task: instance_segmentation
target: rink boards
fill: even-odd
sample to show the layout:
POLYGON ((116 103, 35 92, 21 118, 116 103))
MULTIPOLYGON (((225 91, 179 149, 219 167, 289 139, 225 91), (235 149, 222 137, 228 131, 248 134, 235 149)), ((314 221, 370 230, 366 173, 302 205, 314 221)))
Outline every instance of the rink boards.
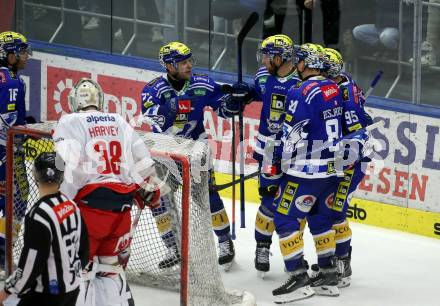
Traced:
MULTIPOLYGON (((347 213, 349 220, 360 223, 381 227, 398 230, 440 239, 440 213, 428 212, 410 208, 402 207, 354 197, 352 200, 347 213)), ((260 202, 258 194, 258 182, 254 179, 246 180, 245 188, 246 202, 256 204, 260 202)), ((238 228, 240 222, 240 194, 239 185, 236 186, 236 223, 238 228)), ((217 184, 223 184, 231 181, 232 176, 227 174, 217 173, 216 178, 217 184)), ((232 188, 220 192, 221 197, 232 198, 232 188)), ((255 219, 246 220, 246 226, 254 226, 255 219)))
MULTIPOLYGON (((368 110, 376 121, 383 121, 383 126, 373 132, 373 136, 383 144, 377 155, 385 162, 370 167, 357 192, 349 212, 353 220, 374 225, 397 229, 433 237, 440 238, 440 199, 437 195, 440 184, 440 109, 410 105, 388 99, 372 97, 368 99, 368 110)), ((158 61, 114 55, 93 51, 38 42, 33 42, 34 54, 23 74, 28 89, 26 99, 28 112, 40 120, 57 120, 67 108, 67 95, 73 84, 83 77, 89 77, 98 81, 105 92, 105 103, 109 111, 121 113, 127 120, 136 120, 140 112, 140 94, 146 82, 162 74, 163 71, 158 61)), ((212 111, 206 111, 205 116, 205 126, 215 158, 215 168, 218 182, 229 180, 228 175, 231 171, 231 126, 229 121, 218 118, 212 111)), ((255 171, 257 166, 252 157, 253 148, 258 131, 261 102, 255 102, 246 108, 244 119, 245 150, 246 174, 255 171)), ((251 179, 247 188, 246 200, 250 202, 259 202, 256 181, 251 179)), ((236 77, 233 73, 208 73, 218 81, 228 83, 234 82, 236 77)), ((252 82, 252 77, 245 77, 246 82, 252 82)), ((200 69, 197 72, 208 72, 200 69)))

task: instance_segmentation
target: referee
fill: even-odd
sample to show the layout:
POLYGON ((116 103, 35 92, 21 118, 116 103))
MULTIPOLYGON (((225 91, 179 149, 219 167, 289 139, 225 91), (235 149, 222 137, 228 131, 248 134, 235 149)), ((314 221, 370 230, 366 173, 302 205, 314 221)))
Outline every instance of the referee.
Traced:
POLYGON ((5 282, 4 290, 0 291, 0 306, 10 294, 17 294, 20 299, 19 306, 32 305, 57 306, 74 306, 78 297, 82 268, 87 264, 89 249, 87 232, 77 205, 62 194, 58 190, 63 178, 63 172, 58 170, 55 165, 55 153, 44 153, 39 155, 35 161, 33 171, 39 190, 40 198, 25 216, 24 244, 17 269, 5 282))

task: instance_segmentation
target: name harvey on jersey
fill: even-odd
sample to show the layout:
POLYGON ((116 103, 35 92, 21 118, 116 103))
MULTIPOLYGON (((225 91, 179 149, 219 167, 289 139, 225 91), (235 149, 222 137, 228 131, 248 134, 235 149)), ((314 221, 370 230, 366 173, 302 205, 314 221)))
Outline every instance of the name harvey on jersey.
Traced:
MULTIPOLYGON (((118 134, 118 127, 114 126, 98 125, 92 127, 88 129, 90 137, 109 136, 117 136, 118 134)), ((116 121, 115 117, 107 115, 97 116, 93 115, 86 117, 86 121, 89 123, 98 124, 101 122, 114 122, 116 121)))

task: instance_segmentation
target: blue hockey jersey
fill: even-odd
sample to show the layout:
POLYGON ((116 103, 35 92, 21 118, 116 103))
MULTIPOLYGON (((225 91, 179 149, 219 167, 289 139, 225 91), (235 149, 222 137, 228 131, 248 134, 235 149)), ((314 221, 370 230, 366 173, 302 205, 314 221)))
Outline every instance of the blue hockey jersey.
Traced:
POLYGON ((169 134, 195 140, 206 138, 204 126, 204 111, 205 107, 210 107, 221 117, 227 118, 233 115, 226 111, 225 104, 231 98, 230 94, 223 93, 221 85, 215 82, 206 75, 194 75, 187 81, 180 92, 173 89, 166 77, 159 77, 149 82, 144 88, 142 92, 142 111, 145 121, 151 125, 154 132, 169 134))
POLYGON ((286 99, 288 89, 300 82, 295 71, 285 77, 277 77, 270 75, 266 68, 262 67, 258 71, 255 77, 255 100, 262 101, 262 108, 260 116, 259 132, 257 137, 256 146, 253 156, 253 158, 261 164, 265 155, 269 158, 273 151, 274 146, 279 146, 280 142, 280 135, 279 133, 282 127, 284 115, 286 108, 286 99))
POLYGON ((345 122, 344 125, 343 134, 346 135, 372 124, 372 119, 364 109, 365 99, 363 91, 359 87, 349 74, 343 73, 340 76, 344 79, 338 84, 341 90, 342 98, 344 102, 343 104, 344 110, 344 118, 345 122))
POLYGON ((334 167, 334 148, 328 145, 334 142, 333 141, 342 137, 343 119, 343 105, 341 93, 337 84, 321 76, 313 76, 303 82, 297 84, 287 92, 287 108, 282 132, 281 145, 276 151, 276 156, 282 161, 282 168, 285 173, 293 176, 307 178, 321 178, 336 175, 334 167))
POLYGON ((0 145, 5 147, 6 141, 7 131, 10 126, 25 124, 25 83, 18 74, 5 67, 0 67, 0 114, 1 118, 0 123, 0 145))

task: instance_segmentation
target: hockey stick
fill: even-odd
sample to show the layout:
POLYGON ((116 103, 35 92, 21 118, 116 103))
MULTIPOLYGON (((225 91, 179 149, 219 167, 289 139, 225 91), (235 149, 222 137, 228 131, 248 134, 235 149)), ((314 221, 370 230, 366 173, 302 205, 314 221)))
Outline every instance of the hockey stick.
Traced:
MULTIPOLYGON (((241 228, 245 228, 245 205, 244 166, 245 160, 244 141, 243 118, 243 100, 240 100, 239 125, 240 166, 240 201, 241 223, 241 228)), ((254 25, 258 22, 259 16, 258 12, 252 12, 246 21, 243 27, 239 33, 237 37, 237 80, 240 85, 242 82, 242 49, 244 40, 254 25)), ((235 163, 235 160, 232 161, 235 163)), ((235 180, 235 177, 232 179, 235 180)))
POLYGON ((365 99, 371 94, 377 84, 380 80, 383 74, 383 71, 381 70, 380 69, 371 83, 370 87, 368 89, 365 94, 365 99))
MULTIPOLYGON (((365 95, 365 99, 369 98, 368 97, 372 92, 377 84, 380 80, 384 72, 380 70, 376 75, 371 84, 365 95)), ((237 180, 234 179, 232 182, 225 183, 225 184, 211 186, 212 190, 221 191, 237 184, 241 182, 241 179, 237 180)), ((245 176, 244 175, 244 180, 247 180, 255 177, 259 175, 260 171, 259 170, 252 173, 245 176)), ((367 132, 368 131, 378 127, 378 123, 375 123, 365 128, 367 132)))

